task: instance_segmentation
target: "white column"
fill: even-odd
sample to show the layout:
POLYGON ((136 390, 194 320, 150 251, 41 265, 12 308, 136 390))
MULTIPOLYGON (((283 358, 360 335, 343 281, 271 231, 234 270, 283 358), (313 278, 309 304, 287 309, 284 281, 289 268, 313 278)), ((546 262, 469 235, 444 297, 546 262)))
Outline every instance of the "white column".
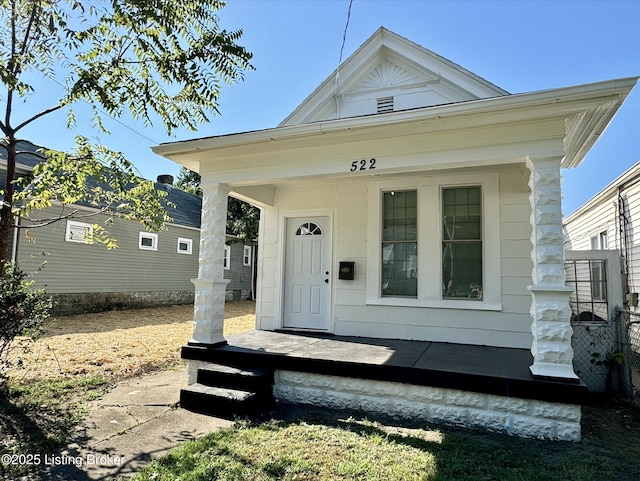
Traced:
POLYGON ((570 323, 571 310, 569 300, 572 289, 565 287, 565 279, 562 222, 560 156, 541 158, 528 158, 527 166, 531 173, 529 178, 531 214, 530 221, 532 229, 531 239, 533 268, 532 273, 533 285, 529 286, 532 297, 531 309, 533 340, 531 350, 534 360, 530 370, 536 376, 572 379, 578 379, 573 370, 573 350, 571 346, 572 329, 570 323))
POLYGON ((225 243, 227 207, 229 188, 224 184, 209 184, 203 186, 203 196, 198 279, 191 279, 195 287, 194 316, 194 326, 193 337, 190 343, 197 343, 211 345, 219 345, 227 343, 223 334, 225 299, 225 291, 229 280, 224 278, 223 260, 225 243))

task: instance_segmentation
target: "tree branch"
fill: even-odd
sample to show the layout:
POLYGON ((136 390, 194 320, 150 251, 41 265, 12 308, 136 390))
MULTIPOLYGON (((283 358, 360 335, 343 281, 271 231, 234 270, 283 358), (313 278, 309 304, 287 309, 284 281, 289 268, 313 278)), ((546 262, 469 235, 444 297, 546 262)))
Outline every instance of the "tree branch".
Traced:
POLYGON ((13 131, 15 133, 32 122, 44 116, 54 112, 63 108, 65 106, 59 103, 58 105, 45 110, 35 115, 18 125, 13 131))
POLYGON ((29 17, 29 22, 26 29, 22 44, 22 47, 20 53, 21 56, 26 53, 32 26, 33 26, 41 2, 34 1, 31 13, 29 17))
POLYGON ((76 215, 80 209, 76 209, 69 213, 52 218, 33 219, 17 214, 13 215, 23 221, 31 223, 28 225, 23 225, 21 224, 15 227, 21 229, 26 229, 37 228, 47 226, 63 220, 74 219, 85 219, 90 218, 99 214, 104 214, 104 211, 100 210, 95 212, 82 215, 76 215))

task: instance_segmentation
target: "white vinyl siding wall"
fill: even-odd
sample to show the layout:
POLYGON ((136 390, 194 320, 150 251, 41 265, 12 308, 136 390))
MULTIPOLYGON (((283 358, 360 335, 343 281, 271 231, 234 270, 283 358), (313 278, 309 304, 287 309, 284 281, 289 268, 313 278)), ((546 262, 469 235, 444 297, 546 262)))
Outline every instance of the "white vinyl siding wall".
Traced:
MULTIPOLYGON (((603 232, 607 232, 608 249, 620 250, 623 256, 621 237, 618 221, 618 196, 616 191, 611 195, 603 196, 587 208, 577 214, 569 216, 564 226, 565 238, 565 249, 572 250, 591 250, 591 238, 603 232)), ((628 283, 630 292, 640 292, 640 229, 636 226, 640 225, 640 183, 634 183, 622 189, 622 197, 626 199, 626 211, 630 221, 627 231, 628 239, 628 257, 627 261, 628 273, 628 283)))
MULTIPOLYGON (((371 183, 368 178, 324 184, 301 184, 297 186, 277 186, 274 203, 280 208, 264 208, 260 226, 260 245, 258 290, 261 294, 257 307, 257 324, 260 329, 280 329, 282 266, 282 240, 278 230, 287 215, 316 215, 329 212, 334 213, 332 274, 332 330, 335 334, 438 341, 529 348, 531 344, 531 320, 529 312, 531 296, 527 288, 532 283, 531 276, 532 271, 529 215, 528 170, 523 166, 495 170, 496 181, 493 194, 498 199, 496 224, 499 231, 494 233, 499 243, 497 262, 500 268, 498 308, 491 310, 373 305, 367 303, 367 275, 369 268, 368 218, 371 183), (355 261, 355 281, 337 280, 337 266, 339 261, 355 261)), ((414 177, 397 177, 399 182, 413 182, 414 177)), ((460 184, 468 184, 470 173, 466 173, 460 184)), ((450 183, 456 185, 456 175, 450 175, 450 183)), ((436 207, 436 218, 440 210, 436 207)))

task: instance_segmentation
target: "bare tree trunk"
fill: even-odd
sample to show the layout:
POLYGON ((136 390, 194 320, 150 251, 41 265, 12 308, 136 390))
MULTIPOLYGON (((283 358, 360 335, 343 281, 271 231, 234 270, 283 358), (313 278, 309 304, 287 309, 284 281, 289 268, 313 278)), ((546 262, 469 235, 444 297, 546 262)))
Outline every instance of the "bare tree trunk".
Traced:
POLYGON ((0 275, 4 275, 4 271, 3 266, 5 261, 10 261, 10 247, 14 226, 14 221, 12 213, 14 190, 14 186, 13 181, 15 177, 16 169, 16 141, 15 136, 10 135, 7 142, 4 146, 7 151, 7 165, 6 178, 2 205, 0 209, 0 275))

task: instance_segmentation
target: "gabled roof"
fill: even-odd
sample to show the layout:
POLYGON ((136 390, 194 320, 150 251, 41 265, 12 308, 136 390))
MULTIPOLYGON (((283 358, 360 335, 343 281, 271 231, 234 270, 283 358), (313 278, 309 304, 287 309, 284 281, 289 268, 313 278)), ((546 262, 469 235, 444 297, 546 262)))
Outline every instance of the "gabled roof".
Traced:
MULTIPOLYGON (((43 148, 26 140, 18 140, 16 148, 17 152, 17 170, 20 172, 25 173, 29 171, 39 163, 45 159, 43 152, 43 148)), ((0 166, 6 166, 7 152, 4 148, 0 147, 0 166)))
POLYGON ((619 191, 633 184, 636 184, 640 179, 640 161, 629 168, 583 204, 572 213, 566 217, 563 221, 565 225, 571 222, 576 218, 594 208, 603 202, 606 202, 613 197, 618 195, 619 191))
POLYGON ((396 97, 395 111, 509 95, 506 91, 449 60, 380 26, 377 31, 350 56, 278 126, 288 126, 375 113, 375 100, 381 98, 396 97))
MULTIPOLYGON (((175 208, 169 207, 167 209, 169 216, 173 219, 171 223, 182 226, 197 228, 199 229, 201 225, 201 210, 202 200, 200 196, 173 187, 166 184, 155 182, 155 189, 167 192, 166 200, 175 205, 175 208)), ((45 156, 42 152, 44 148, 25 140, 19 140, 17 145, 18 157, 17 161, 19 174, 25 174, 30 171, 39 163, 45 160, 45 156)), ((0 189, 4 188, 4 181, 6 177, 6 161, 7 157, 5 149, 0 148, 0 189)))

